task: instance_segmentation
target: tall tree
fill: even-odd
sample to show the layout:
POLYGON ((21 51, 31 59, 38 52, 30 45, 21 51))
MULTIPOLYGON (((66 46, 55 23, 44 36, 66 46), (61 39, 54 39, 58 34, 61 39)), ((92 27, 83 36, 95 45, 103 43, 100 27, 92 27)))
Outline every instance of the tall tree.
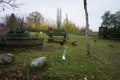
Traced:
POLYGON ((68 32, 68 31, 71 32, 75 32, 77 27, 76 24, 71 21, 70 22, 67 18, 65 19, 64 20, 62 26, 62 28, 68 32))
POLYGON ((18 28, 17 25, 17 23, 18 25, 17 20, 14 14, 11 14, 11 15, 8 20, 6 24, 7 28, 8 26, 9 32, 16 32, 18 28))
POLYGON ((57 10, 57 25, 58 29, 61 29, 61 13, 62 11, 59 7, 57 10))
POLYGON ((104 38, 120 38, 120 11, 116 12, 115 14, 111 14, 110 11, 107 11, 107 13, 106 11, 102 17, 103 22, 102 23, 100 28, 99 29, 99 37, 104 38))
POLYGON ((28 26, 34 25, 32 26, 37 29, 44 23, 44 19, 43 15, 39 12, 35 11, 35 12, 30 13, 28 17, 27 16, 27 20, 28 26))
POLYGON ((89 44, 88 35, 89 31, 88 33, 89 29, 89 21, 88 17, 87 4, 87 0, 83 0, 84 2, 84 9, 85 13, 86 25, 86 47, 87 55, 90 55, 89 44))
POLYGON ((37 21, 41 22, 39 23, 44 23, 44 18, 42 14, 40 12, 36 11, 31 13, 30 13, 28 17, 33 23, 37 21))
POLYGON ((66 25, 67 25, 66 29, 67 33, 69 33, 68 28, 68 17, 66 13, 66 25))
POLYGON ((103 21, 102 23, 102 27, 106 27, 109 26, 111 21, 110 22, 111 15, 110 11, 106 11, 108 12, 105 12, 103 16, 101 17, 103 21))
POLYGON ((47 20, 46 19, 44 23, 40 28, 40 30, 47 31, 50 27, 50 22, 47 20))

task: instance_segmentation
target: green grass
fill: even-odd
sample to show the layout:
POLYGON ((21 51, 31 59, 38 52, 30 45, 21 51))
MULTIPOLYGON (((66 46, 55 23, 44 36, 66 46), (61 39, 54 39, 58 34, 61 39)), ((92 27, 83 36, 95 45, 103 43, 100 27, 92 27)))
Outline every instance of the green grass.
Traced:
POLYGON ((64 48, 58 43, 48 43, 46 34, 44 34, 41 36, 45 38, 45 39, 43 48, 41 49, 35 47, 29 48, 5 48, 1 50, 1 54, 2 53, 10 52, 15 54, 14 60, 11 64, 3 65, 0 66, 0 78, 2 79, 8 78, 11 80, 14 78, 12 77, 23 78, 29 80, 31 80, 36 77, 40 79, 41 80, 84 80, 84 77, 87 77, 88 80, 119 80, 120 78, 119 73, 120 75, 120 64, 114 62, 119 62, 120 58, 119 59, 120 53, 120 42, 113 41, 100 39, 96 37, 91 36, 89 39, 90 45, 90 51, 91 55, 90 56, 86 56, 86 47, 85 36, 77 35, 69 35, 69 39, 65 44, 66 47, 67 45, 66 59, 67 60, 63 61, 61 59, 63 52, 64 48), (48 57, 45 65, 42 69, 31 69, 30 66, 32 60, 42 56, 48 57), (73 41, 77 41, 77 46, 75 46, 71 45, 72 40, 73 41), (113 47, 108 46, 113 43, 113 47), (96 40, 96 42, 93 41, 96 40))

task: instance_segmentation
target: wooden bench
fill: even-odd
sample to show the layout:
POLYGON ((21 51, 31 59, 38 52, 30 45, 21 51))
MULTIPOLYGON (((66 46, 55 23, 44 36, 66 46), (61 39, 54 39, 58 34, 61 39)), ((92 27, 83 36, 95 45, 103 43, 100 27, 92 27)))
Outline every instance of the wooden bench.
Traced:
POLYGON ((64 41, 66 41, 67 33, 65 32, 59 32, 49 31, 48 36, 48 41, 51 41, 49 42, 54 41, 56 40, 54 39, 60 40, 60 39, 64 41))
POLYGON ((22 38, 16 37, 17 38, 11 37, 2 37, 2 41, 1 39, 2 43, 0 43, 0 45, 5 46, 33 46, 37 45, 40 46, 38 45, 42 46, 43 44, 44 38, 38 38, 24 37, 20 37, 22 38))

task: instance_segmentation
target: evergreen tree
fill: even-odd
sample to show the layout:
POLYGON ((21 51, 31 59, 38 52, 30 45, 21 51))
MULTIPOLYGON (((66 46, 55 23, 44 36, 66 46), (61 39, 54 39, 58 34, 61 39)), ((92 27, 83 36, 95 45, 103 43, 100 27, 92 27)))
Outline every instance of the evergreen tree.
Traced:
POLYGON ((14 14, 12 13, 7 22, 6 25, 8 28, 9 32, 16 32, 18 28, 17 25, 17 20, 14 14))

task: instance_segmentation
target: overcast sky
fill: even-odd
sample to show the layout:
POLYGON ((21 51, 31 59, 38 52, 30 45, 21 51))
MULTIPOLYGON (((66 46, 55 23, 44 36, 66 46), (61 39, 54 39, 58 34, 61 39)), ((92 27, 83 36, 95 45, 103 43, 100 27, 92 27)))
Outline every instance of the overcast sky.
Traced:
MULTIPOLYGON (((68 15, 68 19, 75 23, 76 23, 77 26, 81 27, 85 26, 85 20, 83 4, 83 0, 17 0, 18 2, 16 3, 21 3, 25 5, 21 5, 18 10, 6 9, 5 11, 1 11, 0 13, 0 17, 5 16, 7 14, 15 13, 16 14, 19 16, 26 16, 30 13, 34 11, 38 11, 47 19, 51 22, 55 22, 56 20, 57 9, 58 7, 62 9, 62 22, 64 18, 65 20, 66 14, 68 15)), ((89 19, 90 29, 92 29, 94 31, 98 31, 99 27, 101 23, 102 22, 101 17, 104 13, 104 12, 108 10, 112 12, 113 13, 114 13, 120 10, 120 0, 87 0, 88 2, 88 7, 89 19)))

